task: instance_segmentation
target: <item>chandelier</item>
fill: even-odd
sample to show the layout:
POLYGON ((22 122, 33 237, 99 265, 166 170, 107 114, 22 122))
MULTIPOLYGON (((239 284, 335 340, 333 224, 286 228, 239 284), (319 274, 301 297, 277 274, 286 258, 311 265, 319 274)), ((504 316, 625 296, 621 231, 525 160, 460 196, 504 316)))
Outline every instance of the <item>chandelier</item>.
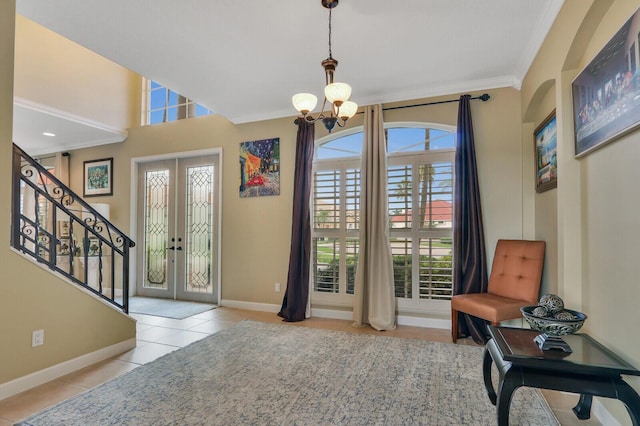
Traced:
POLYGON ((348 119, 354 116, 358 107, 356 103, 348 100, 351 94, 351 88, 348 84, 339 82, 334 82, 334 72, 339 62, 332 57, 331 30, 332 9, 338 5, 339 0, 321 0, 321 5, 329 10, 328 42, 329 50, 329 57, 321 62, 325 72, 325 81, 324 98, 321 110, 319 114, 315 119, 308 114, 317 106, 317 97, 309 93, 298 93, 292 97, 292 102, 294 106, 302 115, 305 120, 312 123, 318 120, 321 120, 330 133, 336 124, 340 127, 344 126, 348 119), (328 100, 330 107, 329 111, 325 113, 325 109, 328 100))

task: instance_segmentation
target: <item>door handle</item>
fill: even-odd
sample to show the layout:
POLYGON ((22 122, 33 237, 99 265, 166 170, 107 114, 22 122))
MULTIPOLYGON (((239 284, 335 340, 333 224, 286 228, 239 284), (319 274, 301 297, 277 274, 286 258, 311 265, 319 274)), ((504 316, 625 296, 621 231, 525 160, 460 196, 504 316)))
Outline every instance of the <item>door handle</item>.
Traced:
MULTIPOLYGON (((176 250, 181 251, 184 249, 180 246, 176 247, 174 245, 170 247, 165 248, 167 249, 165 250, 176 250)), ((175 242, 175 238, 172 238, 171 241, 172 243, 175 242)), ((181 242, 182 239, 180 238, 178 238, 178 242, 181 242)))

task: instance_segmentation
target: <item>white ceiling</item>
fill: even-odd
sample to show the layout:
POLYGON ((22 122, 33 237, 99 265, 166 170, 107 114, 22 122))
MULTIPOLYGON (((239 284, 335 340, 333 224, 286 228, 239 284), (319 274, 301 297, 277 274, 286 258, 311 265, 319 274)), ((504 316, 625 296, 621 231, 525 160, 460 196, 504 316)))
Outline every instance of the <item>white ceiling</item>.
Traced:
POLYGON ((46 110, 40 105, 33 105, 21 99, 16 99, 14 103, 13 130, 13 141, 17 144, 26 152, 32 156, 37 156, 87 147, 123 141, 127 135, 126 131, 111 129, 106 128, 98 123, 90 123, 85 120, 56 111, 46 110), (56 136, 48 136, 43 134, 44 132, 51 133, 56 136))
MULTIPOLYGON (((321 96, 325 76, 320 62, 328 56, 328 13, 319 0, 242 1, 230 0, 17 0, 17 12, 115 62, 203 104, 236 123, 296 115, 290 101, 292 94, 305 91, 321 96)), ((518 88, 564 0, 343 0, 333 12, 333 55, 339 62, 335 80, 349 83, 353 89, 352 100, 363 105, 510 86, 518 88)))

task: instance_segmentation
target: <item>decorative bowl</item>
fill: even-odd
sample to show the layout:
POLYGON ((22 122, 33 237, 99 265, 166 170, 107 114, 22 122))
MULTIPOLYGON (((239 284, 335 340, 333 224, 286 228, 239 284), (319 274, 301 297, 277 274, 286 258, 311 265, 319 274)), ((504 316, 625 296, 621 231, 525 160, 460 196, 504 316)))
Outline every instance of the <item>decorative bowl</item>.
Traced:
POLYGON ((545 333, 551 336, 559 336, 576 333, 583 325, 588 316, 580 312, 567 309, 563 311, 570 313, 575 319, 563 320, 555 318, 551 316, 547 317, 541 317, 533 315, 533 310, 539 306, 525 306, 520 309, 523 316, 532 329, 545 333))

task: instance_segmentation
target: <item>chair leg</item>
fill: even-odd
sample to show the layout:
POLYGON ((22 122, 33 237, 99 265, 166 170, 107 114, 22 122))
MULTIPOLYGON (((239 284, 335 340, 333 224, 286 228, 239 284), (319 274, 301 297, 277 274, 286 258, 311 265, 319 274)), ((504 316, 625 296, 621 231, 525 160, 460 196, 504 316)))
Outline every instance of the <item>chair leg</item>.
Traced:
POLYGON ((458 312, 453 309, 451 310, 452 314, 451 318, 452 326, 452 343, 456 343, 457 339, 458 329, 458 312))

